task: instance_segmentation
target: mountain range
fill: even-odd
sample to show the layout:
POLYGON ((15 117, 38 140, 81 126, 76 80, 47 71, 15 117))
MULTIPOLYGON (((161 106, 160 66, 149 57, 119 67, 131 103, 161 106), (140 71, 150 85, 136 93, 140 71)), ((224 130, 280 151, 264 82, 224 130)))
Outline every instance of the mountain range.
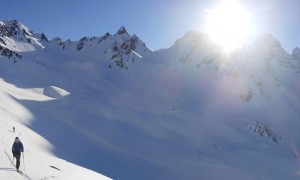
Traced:
MULTIPOLYGON (((292 54, 287 53, 282 47, 279 41, 269 34, 261 34, 252 45, 246 45, 230 53, 224 52, 220 46, 212 41, 207 34, 189 31, 169 48, 153 51, 136 35, 130 35, 123 26, 114 34, 107 33, 99 37, 84 37, 77 41, 68 40, 64 41, 58 37, 49 40, 44 33, 36 33, 15 20, 0 21, 0 87, 3 98, 1 105, 1 114, 11 126, 20 126, 46 140, 48 146, 52 146, 45 151, 56 156, 114 179, 298 179, 300 174, 300 138, 299 134, 300 124, 300 73, 300 48, 295 48, 292 54)), ((33 172, 42 170, 33 164, 31 170, 26 174, 30 177, 39 177, 33 172)), ((29 138, 27 143, 43 150, 29 138)), ((28 161, 35 155, 25 152, 28 161)))

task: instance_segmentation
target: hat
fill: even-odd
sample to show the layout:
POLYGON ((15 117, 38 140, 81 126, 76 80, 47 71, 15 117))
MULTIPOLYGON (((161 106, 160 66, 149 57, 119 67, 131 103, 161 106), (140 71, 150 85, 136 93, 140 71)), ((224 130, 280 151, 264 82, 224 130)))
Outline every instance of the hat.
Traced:
POLYGON ((19 137, 17 137, 16 136, 15 141, 19 141, 19 137))

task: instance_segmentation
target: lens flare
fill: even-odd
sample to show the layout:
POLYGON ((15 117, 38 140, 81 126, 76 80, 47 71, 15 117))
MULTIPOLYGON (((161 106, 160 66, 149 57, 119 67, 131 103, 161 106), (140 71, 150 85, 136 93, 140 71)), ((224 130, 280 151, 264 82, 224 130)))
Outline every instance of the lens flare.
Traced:
POLYGON ((207 22, 206 29, 208 33, 212 40, 213 40, 221 46, 222 46, 225 51, 231 51, 236 49, 240 47, 242 42, 252 30, 252 27, 250 22, 251 18, 251 14, 246 12, 245 10, 237 0, 227 0, 221 2, 215 9, 211 10, 207 10, 207 22))

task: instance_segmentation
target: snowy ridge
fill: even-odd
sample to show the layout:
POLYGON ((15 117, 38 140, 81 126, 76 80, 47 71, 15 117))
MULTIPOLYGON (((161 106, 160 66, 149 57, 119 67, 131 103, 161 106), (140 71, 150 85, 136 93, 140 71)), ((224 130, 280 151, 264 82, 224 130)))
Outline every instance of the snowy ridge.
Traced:
MULTIPOLYGON (((26 175, 33 179, 45 177, 63 179, 76 178, 67 173, 74 171, 76 166, 56 158, 52 154, 115 179, 247 179, 298 179, 300 170, 299 158, 300 100, 299 87, 300 65, 297 47, 291 55, 286 52, 275 38, 267 34, 263 34, 251 45, 245 46, 232 53, 224 53, 221 48, 210 40, 206 34, 195 32, 189 32, 169 48, 153 52, 135 35, 130 36, 123 25, 115 34, 107 33, 100 37, 84 37, 78 41, 64 41, 58 37, 48 41, 45 37, 34 33, 27 28, 24 37, 31 38, 32 43, 21 40, 22 33, 18 31, 17 36, 1 36, 4 42, 12 42, 9 46, 0 42, 1 46, 15 49, 23 58, 13 63, 5 56, 0 56, 0 78, 1 99, 0 114, 4 125, 1 131, 7 145, 3 150, 3 176, 10 176, 10 163, 4 152, 9 153, 10 144, 15 135, 9 130, 15 125, 25 146, 26 175), (38 154, 46 160, 38 167, 34 154, 38 154), (44 174, 36 168, 47 169, 44 174)), ((100 175, 79 167, 78 175, 83 175, 82 179, 91 179, 92 173, 96 178, 105 178, 100 175)))
POLYGON ((5 46, 7 48, 13 51, 20 52, 33 51, 37 48, 44 48, 42 44, 44 43, 41 41, 47 41, 47 39, 44 34, 36 34, 23 25, 19 23, 15 20, 10 20, 12 21, 1 21, 0 24, 0 28, 1 44, 5 46))

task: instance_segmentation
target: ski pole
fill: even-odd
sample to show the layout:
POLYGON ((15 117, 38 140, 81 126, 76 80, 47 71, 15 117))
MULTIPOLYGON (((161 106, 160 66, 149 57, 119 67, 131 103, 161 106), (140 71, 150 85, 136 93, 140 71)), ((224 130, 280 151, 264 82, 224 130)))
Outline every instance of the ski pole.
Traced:
POLYGON ((25 164, 24 157, 24 153, 22 151, 23 158, 24 170, 25 173, 25 164))

